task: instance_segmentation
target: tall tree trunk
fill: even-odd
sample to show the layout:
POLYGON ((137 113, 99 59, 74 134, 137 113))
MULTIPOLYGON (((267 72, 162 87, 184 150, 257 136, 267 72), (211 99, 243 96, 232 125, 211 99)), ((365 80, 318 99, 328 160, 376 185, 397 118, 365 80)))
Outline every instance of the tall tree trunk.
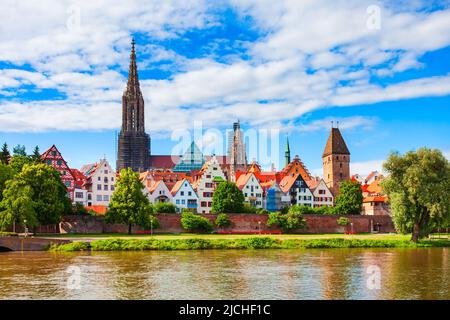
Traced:
POLYGON ((415 223, 413 227, 411 242, 412 241, 414 242, 417 243, 419 239, 420 229, 419 223, 415 223))
POLYGON ((130 223, 128 227, 128 235, 131 235, 132 233, 132 224, 130 223))

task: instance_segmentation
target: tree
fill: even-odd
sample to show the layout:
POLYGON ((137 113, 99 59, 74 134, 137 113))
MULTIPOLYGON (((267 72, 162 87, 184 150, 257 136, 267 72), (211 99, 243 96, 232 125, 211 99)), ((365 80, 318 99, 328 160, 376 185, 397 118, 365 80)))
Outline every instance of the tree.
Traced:
POLYGON ((39 224, 34 206, 34 203, 32 197, 33 193, 31 188, 27 186, 22 187, 14 182, 13 180, 9 180, 7 184, 11 185, 5 190, 5 197, 2 203, 2 211, 0 214, 0 229, 3 229, 11 225, 14 225, 13 233, 15 230, 16 223, 26 226, 35 227, 39 224))
POLYGON ((337 214, 341 214, 345 215, 350 214, 359 214, 361 213, 363 197, 361 187, 359 183, 355 181, 350 180, 346 180, 341 183, 339 189, 339 194, 336 198, 336 205, 333 211, 337 214))
POLYGON ((0 220, 12 223, 8 216, 21 217, 25 211, 28 216, 29 225, 34 227, 40 225, 45 225, 59 223, 62 215, 67 209, 68 204, 67 189, 61 181, 59 173, 55 169, 44 164, 25 164, 21 172, 15 175, 13 179, 9 180, 6 184, 2 206, 7 208, 0 213, 0 220), (32 219, 31 207, 35 213, 36 221, 32 219), (22 198, 19 203, 15 202, 17 197, 22 198))
POLYGON ((431 231, 436 227, 449 225, 450 219, 450 165, 448 160, 442 155, 441 151, 434 149, 422 148, 415 152, 411 151, 402 156, 396 152, 391 154, 383 166, 388 176, 381 184, 385 193, 388 195, 392 212, 392 218, 397 230, 403 233, 412 233, 411 241, 415 242, 424 237, 428 236, 431 231))
POLYGON ((275 226, 279 226, 284 231, 288 231, 298 229, 302 229, 306 228, 306 221, 301 213, 294 210, 284 214, 279 212, 269 213, 268 219, 266 223, 268 227, 275 226))
POLYGON ((213 197, 212 212, 215 213, 238 213, 243 212, 245 199, 243 194, 241 190, 237 187, 235 183, 225 181, 220 183, 214 193, 213 197))
POLYGON ((3 197, 3 190, 5 189, 7 181, 13 178, 13 172, 10 166, 7 165, 0 162, 0 202, 2 201, 3 197))
POLYGON ((231 225, 231 221, 228 215, 224 213, 219 213, 215 221, 215 225, 220 228, 222 228, 227 227, 231 225))
POLYGON ((116 182, 116 188, 112 196, 108 212, 106 216, 109 222, 123 223, 128 225, 128 234, 131 234, 133 225, 137 224, 143 226, 147 226, 149 222, 150 216, 152 209, 148 199, 143 193, 144 186, 139 178, 139 174, 132 171, 132 168, 122 169, 119 177, 116 182))
POLYGON ((24 145, 16 145, 13 149, 13 155, 16 156, 25 156, 25 157, 27 156, 26 151, 26 149, 24 145))
POLYGON ((176 207, 174 204, 166 202, 157 202, 154 206, 154 211, 157 213, 176 213, 177 208, 176 207))
POLYGON ((8 164, 10 157, 10 153, 8 149, 8 145, 5 143, 4 143, 0 152, 0 162, 2 162, 4 164, 8 164))
POLYGON ((290 212, 293 213, 293 212, 301 214, 313 214, 315 213, 313 208, 309 206, 303 205, 294 205, 289 208, 288 213, 290 212))
POLYGON ((41 156, 40 151, 38 146, 35 146, 35 147, 32 154, 30 156, 31 160, 36 163, 39 163, 41 160, 41 156))
POLYGON ((9 164, 12 170, 15 175, 19 174, 24 166, 24 165, 28 164, 32 164, 33 162, 29 157, 21 155, 16 155, 12 157, 9 164))

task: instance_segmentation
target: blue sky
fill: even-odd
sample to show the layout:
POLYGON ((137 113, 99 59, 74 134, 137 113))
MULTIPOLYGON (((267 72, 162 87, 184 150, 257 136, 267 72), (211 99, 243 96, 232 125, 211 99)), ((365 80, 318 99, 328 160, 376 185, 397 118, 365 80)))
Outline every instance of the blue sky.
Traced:
POLYGON ((178 153, 179 141, 170 137, 193 130, 196 121, 204 128, 202 141, 207 151, 214 132, 221 131, 223 139, 235 120, 240 119, 244 133, 278 131, 279 147, 269 160, 279 166, 283 163, 284 137, 289 136, 292 155, 298 154, 311 171, 320 175, 321 156, 332 121, 338 122, 352 154, 352 173, 366 173, 379 167, 391 150, 403 152, 421 147, 439 148, 450 157, 450 6, 448 1, 379 1, 374 8, 372 1, 315 1, 311 2, 285 1, 194 1, 184 4, 174 1, 131 1, 126 3, 101 1, 61 1, 57 4, 44 0, 36 4, 11 2, 2 3, 0 15, 0 64, 0 143, 7 142, 11 147, 22 143, 30 152, 36 144, 43 151, 55 143, 72 167, 79 168, 104 156, 115 164, 115 136, 120 127, 121 98, 126 82, 131 37, 136 37, 139 74, 146 105, 146 128, 152 138, 152 154, 178 153), (22 24, 10 23, 20 18, 22 24))

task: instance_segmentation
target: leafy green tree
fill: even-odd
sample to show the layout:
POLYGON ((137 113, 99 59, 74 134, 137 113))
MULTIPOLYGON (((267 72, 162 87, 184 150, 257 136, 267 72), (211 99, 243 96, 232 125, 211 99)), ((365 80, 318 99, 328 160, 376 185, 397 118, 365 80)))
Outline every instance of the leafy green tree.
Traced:
POLYGON ((32 154, 30 156, 31 160, 36 163, 42 162, 41 161, 41 156, 40 151, 38 146, 35 146, 35 147, 32 154))
POLYGON ((398 153, 392 153, 383 166, 388 176, 381 184, 384 191, 388 196, 392 212, 392 218, 397 230, 403 233, 412 233, 411 241, 416 242, 420 239, 427 236, 436 227, 449 225, 450 219, 450 166, 449 162, 438 149, 421 148, 415 152, 411 151, 402 156, 398 153))
POLYGON ((0 152, 0 162, 4 164, 8 164, 10 156, 10 152, 9 152, 7 143, 4 143, 0 152))
POLYGON ((238 213, 243 212, 245 199, 243 194, 241 190, 237 187, 235 183, 225 181, 220 183, 214 193, 213 197, 212 210, 213 213, 238 213))
POLYGON ((122 170, 119 177, 116 182, 116 186, 109 206, 109 210, 106 215, 107 221, 118 223, 123 223, 128 225, 128 234, 131 234, 133 225, 147 226, 149 222, 150 216, 152 209, 148 199, 143 193, 144 186, 140 179, 138 173, 133 172, 131 168, 123 169, 122 170))
POLYGON ((10 166, 7 165, 0 162, 0 203, 3 198, 3 190, 5 189, 7 181, 13 178, 13 172, 10 166))
POLYGON ((174 204, 167 202, 157 202, 154 206, 154 211, 157 213, 176 213, 177 208, 176 207, 174 204))
POLYGON ((240 212, 239 211, 235 213, 243 213, 252 214, 256 214, 258 209, 250 204, 251 203, 244 202, 242 208, 240 212))
POLYGON ((290 211, 286 214, 278 212, 270 213, 268 219, 266 223, 268 227, 274 226, 278 226, 286 232, 291 230, 300 229, 304 229, 307 227, 306 222, 302 214, 295 210, 290 211))
POLYGON ((336 214, 335 209, 335 207, 327 206, 322 206, 313 208, 315 214, 330 215, 336 214))
POLYGON ((25 156, 25 157, 27 156, 26 149, 24 145, 16 145, 13 149, 13 156, 25 156))
POLYGON ((28 186, 21 187, 12 180, 9 180, 7 184, 12 185, 5 190, 5 197, 2 203, 2 211, 0 214, 0 229, 4 229, 9 226, 18 224, 31 227, 36 227, 39 223, 37 219, 37 215, 34 209, 34 205, 31 188, 28 186))
POLYGON ((336 198, 336 204, 334 210, 335 213, 344 215, 353 214, 359 214, 361 213, 363 197, 361 187, 359 183, 355 181, 350 180, 346 180, 341 183, 339 189, 339 194, 336 198))
POLYGON ((220 213, 216 218, 215 223, 216 226, 220 228, 223 228, 228 227, 231 225, 231 221, 228 215, 224 213, 220 213))
POLYGON ((23 167, 27 164, 32 164, 33 162, 29 157, 20 155, 16 155, 12 157, 9 164, 12 170, 15 175, 19 174, 22 170, 23 167))
POLYGON ((79 203, 75 203, 72 207, 71 214, 78 215, 89 215, 89 213, 87 209, 81 204, 79 203))
POLYGON ((4 217, 11 216, 12 212, 19 212, 12 209, 16 208, 20 208, 22 212, 27 212, 29 222, 31 226, 45 225, 59 223, 62 215, 67 209, 68 202, 67 193, 67 189, 61 181, 59 173, 55 169, 44 164, 25 164, 21 172, 12 179, 7 182, 2 203, 7 210, 3 210, 0 214, 0 220, 10 223, 14 221, 4 217), (31 217, 31 207, 35 213, 36 223, 31 217), (23 199, 16 206, 15 202, 18 195, 23 199))
POLYGON ((304 205, 294 205, 289 208, 288 213, 293 213, 293 212, 301 214, 311 214, 315 213, 312 207, 304 205))
POLYGON ((195 214, 187 212, 183 212, 181 216, 181 224, 183 228, 184 229, 190 231, 203 231, 207 232, 212 230, 213 226, 209 219, 208 219, 197 214, 195 214))

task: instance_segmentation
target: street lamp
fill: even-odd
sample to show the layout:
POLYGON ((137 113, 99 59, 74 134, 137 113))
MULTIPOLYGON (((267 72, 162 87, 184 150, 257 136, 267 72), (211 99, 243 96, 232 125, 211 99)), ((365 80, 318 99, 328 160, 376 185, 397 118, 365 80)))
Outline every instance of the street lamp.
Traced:
POLYGON ((351 227, 351 234, 353 234, 353 222, 350 223, 351 227))
POLYGON ((28 231, 28 229, 26 225, 27 221, 26 219, 23 220, 24 224, 24 227, 25 237, 27 237, 28 231))

